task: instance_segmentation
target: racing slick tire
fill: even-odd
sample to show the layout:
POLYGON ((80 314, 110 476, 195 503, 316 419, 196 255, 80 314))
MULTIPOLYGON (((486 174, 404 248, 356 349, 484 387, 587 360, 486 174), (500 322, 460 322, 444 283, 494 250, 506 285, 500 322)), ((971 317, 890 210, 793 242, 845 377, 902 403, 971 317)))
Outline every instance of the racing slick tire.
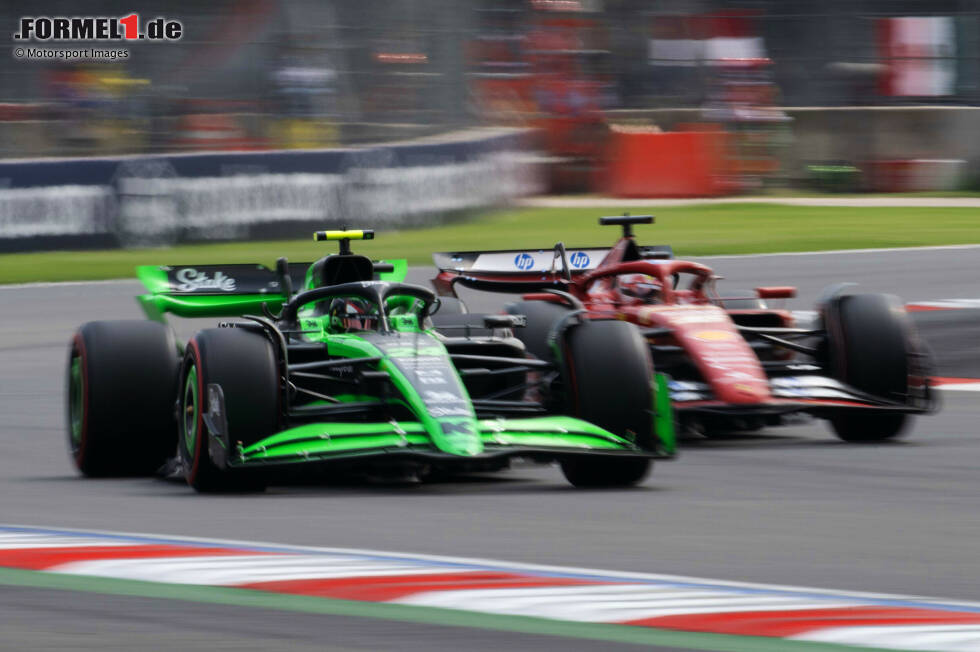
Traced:
POLYGON ((153 321, 128 320, 88 322, 79 328, 71 342, 67 377, 67 426, 69 448, 74 464, 84 475, 95 477, 152 475, 175 453, 177 433, 173 410, 173 399, 177 385, 179 358, 173 332, 164 325, 153 321))
POLYGON ((208 410, 208 384, 219 384, 224 398, 224 410, 230 442, 241 442, 245 447, 277 432, 280 405, 277 362, 271 343, 261 334, 239 328, 219 328, 200 331, 188 343, 181 375, 180 391, 178 395, 178 448, 188 484, 200 492, 262 491, 264 482, 251 470, 218 468, 209 451, 209 436, 203 416, 208 410))
POLYGON ((548 337, 556 321, 567 315, 570 309, 565 306, 546 301, 523 301, 506 305, 506 311, 510 314, 525 315, 527 319, 526 326, 514 330, 514 335, 525 344, 527 352, 542 360, 551 360, 555 358, 548 342, 548 337))
MULTIPOLYGON (((877 294, 842 295, 833 301, 826 311, 825 319, 828 336, 827 351, 829 367, 836 378, 866 393, 892 400, 907 394, 910 352, 910 327, 900 301, 893 296, 877 294)), ((831 428, 840 439, 852 442, 873 442, 897 437, 903 433, 911 419, 904 413, 851 410, 830 417, 831 428)))
MULTIPOLYGON (((655 436, 651 411, 653 403, 653 369, 648 344, 634 325, 619 321, 591 321, 569 328, 563 336, 568 389, 573 409, 577 416, 632 441, 643 449, 653 450, 655 436)), ((561 468, 567 480, 575 487, 621 487, 635 485, 647 476, 652 466, 651 459, 635 457, 607 457, 581 456, 561 460, 561 468)))

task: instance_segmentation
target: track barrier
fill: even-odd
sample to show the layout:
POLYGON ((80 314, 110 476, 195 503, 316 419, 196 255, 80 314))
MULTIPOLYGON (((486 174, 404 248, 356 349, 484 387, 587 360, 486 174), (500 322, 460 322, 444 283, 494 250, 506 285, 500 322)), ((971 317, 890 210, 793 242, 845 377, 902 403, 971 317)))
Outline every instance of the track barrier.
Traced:
POLYGON ((232 240, 256 237, 285 237, 304 235, 311 225, 328 226, 354 222, 391 227, 435 223, 448 213, 488 207, 541 191, 533 162, 523 154, 526 131, 497 129, 371 148, 202 153, 104 158, 7 160, 0 162, 0 251, 25 251, 67 247, 160 246, 187 241, 232 240))

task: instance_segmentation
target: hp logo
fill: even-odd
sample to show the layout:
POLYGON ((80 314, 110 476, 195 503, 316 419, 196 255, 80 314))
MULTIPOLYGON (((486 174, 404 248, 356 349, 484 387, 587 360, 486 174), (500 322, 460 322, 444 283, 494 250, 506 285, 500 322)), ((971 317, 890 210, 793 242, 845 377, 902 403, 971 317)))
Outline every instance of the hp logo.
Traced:
POLYGON ((526 253, 521 253, 514 257, 514 261, 515 267, 520 270, 530 270, 534 265, 534 258, 530 255, 526 253))
POLYGON ((588 254, 582 251, 577 251, 572 253, 569 259, 569 263, 573 268, 580 269, 586 268, 590 262, 590 258, 588 254))

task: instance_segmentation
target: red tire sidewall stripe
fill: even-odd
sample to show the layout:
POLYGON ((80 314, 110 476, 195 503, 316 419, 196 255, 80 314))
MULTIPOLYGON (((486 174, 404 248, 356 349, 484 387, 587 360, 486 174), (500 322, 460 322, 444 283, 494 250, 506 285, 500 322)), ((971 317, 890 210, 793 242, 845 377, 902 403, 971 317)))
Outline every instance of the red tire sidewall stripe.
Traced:
POLYGON ((77 449, 74 453, 74 460, 78 468, 82 467, 84 463, 88 437, 88 432, 89 408, 90 398, 87 361, 87 355, 84 343, 84 339, 80 332, 75 334, 73 340, 74 348, 77 349, 80 361, 82 381, 82 422, 81 435, 77 449))
MULTIPOLYGON (((205 437, 203 418, 203 400, 204 396, 203 389, 203 370, 201 362, 201 354, 196 339, 191 339, 188 343, 188 348, 193 351, 193 357, 197 375, 197 410, 195 446, 191 468, 188 480, 191 485, 197 481, 202 453, 202 441, 205 437)), ((185 444, 182 444, 186 447, 186 433, 184 433, 185 444)))

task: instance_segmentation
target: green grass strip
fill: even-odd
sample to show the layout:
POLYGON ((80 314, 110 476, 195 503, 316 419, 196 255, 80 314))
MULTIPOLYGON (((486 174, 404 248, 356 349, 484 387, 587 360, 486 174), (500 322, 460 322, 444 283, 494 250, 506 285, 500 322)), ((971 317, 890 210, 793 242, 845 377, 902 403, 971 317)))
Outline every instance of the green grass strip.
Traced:
MULTIPOLYGON (((952 207, 817 207, 776 204, 748 204, 726 203, 654 208, 640 204, 626 208, 519 208, 478 215, 436 227, 398 231, 379 228, 376 240, 352 243, 355 251, 377 258, 407 258, 412 265, 430 264, 433 251, 490 249, 551 248, 559 240, 570 246, 609 246, 618 238, 619 228, 597 226, 597 217, 603 215, 655 213, 656 225, 636 227, 640 244, 671 244, 679 256, 738 254, 980 243, 980 209, 952 207)), ((68 251, 0 255, 0 283, 109 279, 132 277, 138 264, 189 264, 242 262, 271 264, 280 255, 296 261, 310 261, 336 250, 335 243, 317 243, 307 239, 299 240, 183 245, 171 248, 95 251, 68 251)))
POLYGON ((16 569, 0 568, 0 584, 14 586, 176 600, 317 614, 379 619, 429 625, 462 627, 643 645, 651 645, 717 652, 777 652, 791 650, 803 652, 830 652, 849 649, 876 650, 869 648, 771 638, 686 632, 623 625, 573 622, 531 617, 500 615, 418 606, 362 602, 276 593, 236 588, 162 583, 61 574, 16 569))

